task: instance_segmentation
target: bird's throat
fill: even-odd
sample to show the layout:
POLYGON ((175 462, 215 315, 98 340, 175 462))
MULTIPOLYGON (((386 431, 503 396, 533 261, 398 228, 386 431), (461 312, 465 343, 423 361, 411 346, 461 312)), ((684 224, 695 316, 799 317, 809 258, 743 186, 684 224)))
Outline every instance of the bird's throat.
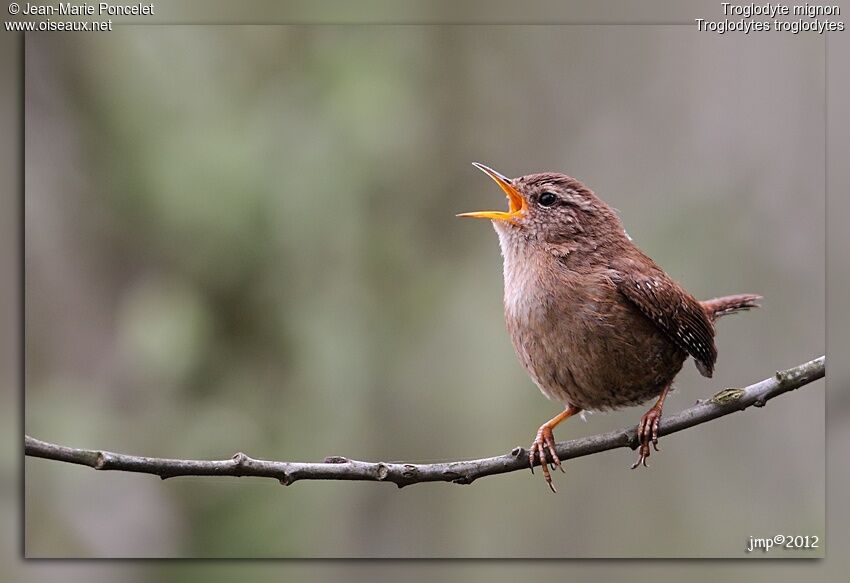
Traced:
POLYGON ((553 260, 546 252, 526 240, 517 229, 496 224, 495 227, 498 234, 503 258, 504 300, 506 315, 522 322, 530 322, 543 316, 547 302, 546 298, 549 293, 543 277, 548 268, 545 262, 553 260))

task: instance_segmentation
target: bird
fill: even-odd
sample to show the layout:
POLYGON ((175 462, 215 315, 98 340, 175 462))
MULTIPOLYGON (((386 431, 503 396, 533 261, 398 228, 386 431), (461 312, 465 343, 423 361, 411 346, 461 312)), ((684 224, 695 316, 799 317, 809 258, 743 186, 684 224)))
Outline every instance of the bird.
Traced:
POLYGON ((527 454, 532 472, 538 461, 551 491, 556 492, 549 469, 565 471, 556 452, 553 428, 577 413, 621 409, 657 399, 636 425, 638 456, 631 469, 646 465, 652 449, 658 451, 658 430, 666 396, 688 357, 692 357, 699 372, 710 379, 716 363, 715 322, 721 316, 759 307, 760 294, 735 294, 699 302, 637 246, 625 230, 617 212, 580 181, 563 173, 545 172, 509 178, 478 162, 472 164, 493 179, 508 198, 508 211, 481 211, 461 213, 459 217, 489 219, 498 235, 503 261, 505 323, 518 359, 544 396, 563 405, 563 411, 540 426, 527 454))

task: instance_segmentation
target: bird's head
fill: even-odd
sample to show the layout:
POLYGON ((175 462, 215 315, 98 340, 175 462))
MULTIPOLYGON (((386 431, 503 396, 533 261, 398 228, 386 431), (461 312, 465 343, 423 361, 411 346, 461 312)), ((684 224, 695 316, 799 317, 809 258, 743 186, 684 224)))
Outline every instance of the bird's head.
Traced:
POLYGON ((473 164, 493 179, 508 198, 508 211, 480 211, 463 213, 456 216, 462 217, 490 219, 499 235, 503 244, 509 241, 524 245, 542 246, 555 250, 561 246, 575 248, 585 241, 595 244, 606 239, 622 237, 625 233, 615 212, 580 181, 566 175, 557 173, 538 173, 511 179, 482 164, 473 164))

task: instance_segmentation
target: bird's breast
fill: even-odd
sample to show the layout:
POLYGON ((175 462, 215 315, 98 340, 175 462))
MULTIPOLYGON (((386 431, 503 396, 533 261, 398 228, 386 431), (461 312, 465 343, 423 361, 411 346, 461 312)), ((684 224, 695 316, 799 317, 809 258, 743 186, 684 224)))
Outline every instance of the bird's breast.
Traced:
POLYGON ((535 383, 548 398, 567 403, 575 382, 569 371, 569 356, 572 343, 571 314, 565 312, 565 307, 558 299, 562 294, 569 293, 566 289, 554 294, 552 287, 552 275, 547 273, 548 268, 543 262, 527 257, 520 258, 505 253, 504 270, 504 305, 506 325, 518 358, 535 383))
POLYGON ((504 267, 504 301, 506 324, 519 360, 543 393, 551 399, 588 409, 609 409, 641 402, 657 394, 661 385, 668 380, 659 378, 659 371, 677 371, 685 357, 640 312, 623 299, 605 271, 575 274, 542 262, 520 261, 506 255, 504 267))

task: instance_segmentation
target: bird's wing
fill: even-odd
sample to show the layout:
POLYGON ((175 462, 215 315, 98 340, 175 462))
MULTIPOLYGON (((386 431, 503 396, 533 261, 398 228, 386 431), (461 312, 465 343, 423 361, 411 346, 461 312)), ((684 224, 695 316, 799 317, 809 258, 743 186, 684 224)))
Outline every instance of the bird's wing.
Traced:
POLYGON ((712 324, 698 301, 682 291, 663 271, 654 269, 647 273, 634 270, 618 271, 615 279, 621 293, 673 341, 676 345, 694 358, 698 369, 703 376, 711 377, 717 356, 717 352, 714 340, 714 329, 712 324))

